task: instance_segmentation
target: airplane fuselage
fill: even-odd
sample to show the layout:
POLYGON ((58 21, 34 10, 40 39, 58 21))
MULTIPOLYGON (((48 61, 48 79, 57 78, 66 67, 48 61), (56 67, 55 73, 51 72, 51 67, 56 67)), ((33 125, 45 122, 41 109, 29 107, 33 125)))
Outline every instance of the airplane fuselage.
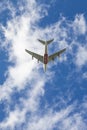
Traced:
POLYGON ((45 53, 43 58, 44 64, 44 69, 46 72, 46 69, 48 61, 48 51, 47 46, 47 42, 45 42, 45 53))
POLYGON ((48 54, 44 54, 44 64, 47 64, 48 62, 48 54))

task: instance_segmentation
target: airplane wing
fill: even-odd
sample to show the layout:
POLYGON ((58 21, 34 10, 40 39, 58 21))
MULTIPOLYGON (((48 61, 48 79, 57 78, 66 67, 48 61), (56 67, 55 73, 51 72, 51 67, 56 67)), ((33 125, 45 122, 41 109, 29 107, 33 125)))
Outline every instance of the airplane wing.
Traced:
POLYGON ((49 56, 49 63, 52 59, 53 61, 57 56, 61 56, 59 55, 61 54, 67 49, 65 48, 49 56))
POLYGON ((42 62, 43 64, 43 56, 40 55, 30 51, 26 49, 24 50, 31 55, 32 55, 32 59, 34 56, 37 60, 42 62))

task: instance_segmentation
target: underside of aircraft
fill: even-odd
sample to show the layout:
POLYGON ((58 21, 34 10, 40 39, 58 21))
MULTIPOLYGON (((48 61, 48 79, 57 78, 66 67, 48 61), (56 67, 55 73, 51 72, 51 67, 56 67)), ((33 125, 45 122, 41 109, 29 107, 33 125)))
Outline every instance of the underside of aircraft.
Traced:
POLYGON ((47 64, 47 63, 54 60, 57 56, 60 57, 60 55, 67 49, 65 48, 49 56, 48 55, 48 50, 47 49, 49 48, 47 48, 50 43, 53 42, 54 39, 53 39, 46 41, 45 41, 38 39, 38 41, 42 43, 45 47, 45 51, 44 56, 38 54, 30 51, 26 49, 25 50, 26 52, 32 56, 32 60, 34 56, 34 59, 35 57, 38 61, 39 63, 39 61, 42 62, 44 65, 44 69, 46 72, 47 64))

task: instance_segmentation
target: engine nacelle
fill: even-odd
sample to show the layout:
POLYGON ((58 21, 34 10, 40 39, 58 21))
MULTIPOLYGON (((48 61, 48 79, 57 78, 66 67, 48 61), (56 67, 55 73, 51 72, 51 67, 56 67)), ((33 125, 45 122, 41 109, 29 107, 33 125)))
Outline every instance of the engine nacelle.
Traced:
POLYGON ((32 55, 32 59, 33 61, 33 57, 32 55))
POLYGON ((39 64, 39 59, 37 61, 39 64))

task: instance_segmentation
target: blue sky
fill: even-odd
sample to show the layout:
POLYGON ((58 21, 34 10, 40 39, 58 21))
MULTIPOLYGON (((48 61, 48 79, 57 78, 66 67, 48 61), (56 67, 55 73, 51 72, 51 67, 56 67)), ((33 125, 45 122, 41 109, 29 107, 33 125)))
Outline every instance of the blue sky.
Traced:
POLYGON ((2 0, 0 2, 0 130, 63 130, 87 130, 87 93, 87 7, 86 9, 87 1, 85 0, 70 0, 47 0, 41 0, 43 1, 35 0, 19 0, 21 1, 14 0, 10 0, 6 1, 2 0), (47 72, 44 73, 42 62, 38 64, 36 59, 32 60, 31 56, 26 54, 25 48, 40 54, 44 54, 44 46, 37 41, 38 37, 40 39, 48 40, 54 37, 54 42, 48 46, 49 55, 57 51, 66 47, 67 48, 66 53, 62 54, 60 58, 56 58, 55 61, 48 64, 47 72))

